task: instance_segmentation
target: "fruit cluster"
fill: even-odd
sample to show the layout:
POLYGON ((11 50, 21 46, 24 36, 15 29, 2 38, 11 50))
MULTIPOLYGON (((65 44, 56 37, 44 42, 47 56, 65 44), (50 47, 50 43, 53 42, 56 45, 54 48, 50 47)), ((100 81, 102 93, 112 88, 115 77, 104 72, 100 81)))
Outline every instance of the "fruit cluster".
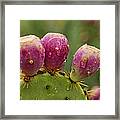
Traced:
MULTIPOLYGON (((58 71, 62 70, 64 66, 64 64, 66 60, 70 49, 68 41, 65 35, 58 33, 48 33, 41 39, 40 39, 34 35, 30 35, 26 36, 20 38, 20 67, 21 71, 25 76, 30 78, 31 77, 37 74, 37 72, 41 69, 53 75, 58 71)), ((94 74, 99 70, 100 64, 100 50, 92 46, 86 44, 82 46, 76 51, 76 52, 73 58, 72 65, 71 73, 69 74, 69 78, 74 82, 78 82, 85 78, 94 74)), ((90 93, 90 95, 89 94, 91 100, 92 98, 90 93)))

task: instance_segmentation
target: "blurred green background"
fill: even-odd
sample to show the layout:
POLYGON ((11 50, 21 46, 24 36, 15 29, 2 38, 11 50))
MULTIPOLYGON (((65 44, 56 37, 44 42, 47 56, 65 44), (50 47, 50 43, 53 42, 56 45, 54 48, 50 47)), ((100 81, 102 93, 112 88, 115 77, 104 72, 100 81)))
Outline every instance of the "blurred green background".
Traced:
MULTIPOLYGON (((98 20, 20 20, 20 36, 23 36, 33 34, 39 37, 40 38, 42 38, 46 33, 51 32, 58 32, 64 34, 68 39, 70 47, 70 50, 67 61, 65 64, 64 69, 65 71, 70 72, 73 56, 77 49, 84 44, 88 44, 94 46, 98 48, 100 48, 100 21, 98 20)), ((95 85, 100 85, 100 71, 98 71, 95 75, 90 77, 85 80, 85 83, 89 85, 90 87, 90 88, 95 85)))

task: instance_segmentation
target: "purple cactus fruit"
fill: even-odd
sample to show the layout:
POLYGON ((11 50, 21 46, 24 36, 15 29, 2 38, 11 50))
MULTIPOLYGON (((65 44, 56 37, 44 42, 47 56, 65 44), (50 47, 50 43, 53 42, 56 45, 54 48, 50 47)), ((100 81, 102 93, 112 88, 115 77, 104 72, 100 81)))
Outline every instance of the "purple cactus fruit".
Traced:
POLYGON ((47 33, 41 40, 41 42, 43 45, 45 49, 45 62, 44 66, 47 71, 51 73, 53 73, 59 70, 63 67, 64 63, 64 62, 67 58, 67 57, 69 50, 69 46, 67 38, 62 34, 58 33, 47 33))
POLYGON ((82 46, 77 50, 77 51, 74 56, 72 63, 72 69, 70 74, 70 78, 74 81, 77 82, 75 81, 80 81, 80 80, 92 75, 98 71, 100 66, 100 50, 92 46, 86 44, 82 46))
POLYGON ((97 86, 96 86, 91 89, 93 90, 88 91, 88 99, 91 100, 99 100, 100 98, 100 88, 97 86))
POLYGON ((22 73, 23 73, 27 76, 31 76, 35 75, 42 66, 43 66, 45 57, 45 50, 42 44, 39 42, 39 38, 33 35, 30 35, 22 37, 20 39, 20 67, 22 71, 22 73))

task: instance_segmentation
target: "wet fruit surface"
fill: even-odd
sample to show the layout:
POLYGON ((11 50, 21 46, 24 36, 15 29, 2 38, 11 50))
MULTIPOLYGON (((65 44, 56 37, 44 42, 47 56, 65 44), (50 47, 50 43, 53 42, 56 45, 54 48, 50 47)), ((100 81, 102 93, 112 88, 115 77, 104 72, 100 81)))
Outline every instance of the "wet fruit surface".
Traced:
POLYGON ((37 72, 40 68, 41 67, 43 66, 45 57, 45 50, 41 43, 39 43, 39 38, 33 35, 28 35, 30 36, 25 36, 20 38, 20 66, 22 73, 23 73, 27 76, 31 76, 37 73, 37 72))
MULTIPOLYGON (((28 37, 26 38, 28 39, 22 39, 21 45, 22 44, 26 41, 33 41, 33 39, 39 39, 39 38, 34 36, 35 35, 40 37, 41 40, 39 40, 41 44, 42 42, 43 47, 47 49, 46 55, 47 55, 45 64, 41 65, 40 69, 33 67, 36 62, 39 66, 38 60, 32 54, 36 54, 35 56, 38 56, 36 45, 35 46, 31 45, 31 47, 26 48, 31 51, 31 56, 31 57, 28 55, 26 50, 27 49, 23 50, 23 54, 26 54, 22 57, 25 61, 23 65, 21 60, 21 67, 22 69, 20 73, 20 99, 23 100, 82 100, 86 100, 86 98, 90 100, 95 99, 91 97, 95 95, 95 90, 93 93, 93 87, 96 86, 100 86, 100 69, 96 72, 94 72, 94 66, 96 69, 96 57, 91 57, 87 54, 91 54, 91 50, 88 50, 89 52, 84 52, 87 51, 82 45, 86 43, 89 44, 86 48, 88 48, 89 45, 93 45, 95 49, 95 47, 100 48, 100 20, 20 20, 20 36, 22 36, 30 34, 35 34, 32 36, 27 36, 24 38, 28 37), (64 55, 61 55, 61 51, 62 47, 66 52, 66 47, 64 46, 64 42, 58 42, 62 40, 60 39, 63 39, 70 49, 69 54, 69 56, 65 58, 64 55), (82 46, 82 52, 75 53, 80 46, 82 46), (74 57, 75 58, 74 67, 72 61, 74 57), (50 32, 56 32, 54 33, 48 33, 50 32), (26 60, 25 58, 30 58, 28 59, 26 60), (61 32, 62 33, 57 33, 57 32, 61 32), (81 54, 80 56, 78 55, 81 54), (78 60, 76 59, 79 58, 78 60), (89 58, 90 60, 87 59, 89 58), (27 70, 26 68, 27 65, 27 70)), ((79 101, 77 102, 81 102, 83 101, 79 101)), ((84 109, 82 108, 80 107, 80 109, 84 109)))
POLYGON ((74 56, 72 64, 71 78, 76 81, 87 77, 94 74, 95 73, 99 70, 100 64, 100 53, 99 49, 96 48, 92 46, 86 44, 82 46, 77 50, 77 51, 74 56))
POLYGON ((45 49, 45 63, 44 65, 47 70, 51 72, 54 72, 62 68, 66 59, 67 59, 67 56, 69 51, 69 47, 67 39, 64 35, 57 33, 50 33, 46 34, 41 40, 41 44, 42 43, 45 49))

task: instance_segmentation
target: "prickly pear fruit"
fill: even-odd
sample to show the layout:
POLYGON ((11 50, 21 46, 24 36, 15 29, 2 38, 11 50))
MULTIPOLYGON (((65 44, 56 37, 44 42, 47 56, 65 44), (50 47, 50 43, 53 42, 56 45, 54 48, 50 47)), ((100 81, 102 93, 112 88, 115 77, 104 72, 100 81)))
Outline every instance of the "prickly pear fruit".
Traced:
POLYGON ((32 76, 43 66, 45 57, 45 50, 41 43, 39 42, 39 38, 33 35, 29 35, 27 36, 21 37, 20 40, 20 66, 22 73, 23 73, 27 76, 32 76))
POLYGON ((77 82, 75 81, 80 81, 80 80, 92 75, 98 71, 100 66, 100 50, 92 46, 86 44, 82 46, 77 50, 77 51, 74 56, 72 63, 72 69, 70 74, 70 78, 74 81, 77 82))
POLYGON ((88 96, 89 100, 99 100, 100 98, 100 88, 97 86, 96 86, 92 88, 93 89, 88 92, 88 96))
POLYGON ((64 64, 64 62, 67 58, 67 57, 69 50, 69 46, 67 38, 62 34, 58 33, 47 33, 41 40, 40 42, 42 43, 45 49, 45 62, 44 66, 48 72, 54 73, 55 72, 62 68, 64 64))

